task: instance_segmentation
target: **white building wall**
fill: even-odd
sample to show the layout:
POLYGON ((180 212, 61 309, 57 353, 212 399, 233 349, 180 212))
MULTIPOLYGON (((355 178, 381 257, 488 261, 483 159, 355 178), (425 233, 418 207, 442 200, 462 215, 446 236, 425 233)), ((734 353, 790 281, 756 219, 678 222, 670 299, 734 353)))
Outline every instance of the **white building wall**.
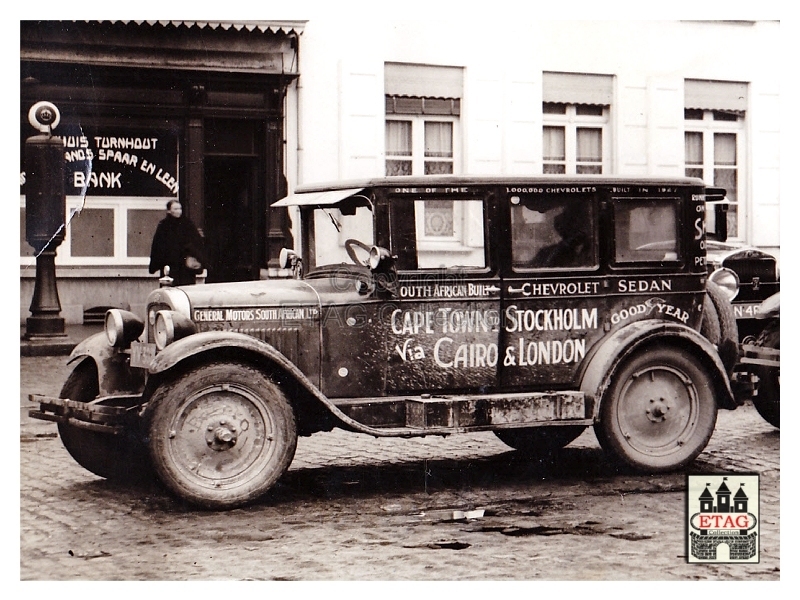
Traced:
POLYGON ((397 62, 463 67, 464 71, 460 141, 462 174, 510 174, 541 173, 542 71, 614 75, 614 98, 611 110, 611 174, 680 176, 684 173, 683 83, 686 78, 748 82, 750 95, 746 117, 747 155, 742 176, 746 220, 745 241, 773 250, 778 248, 779 190, 780 73, 776 56, 781 55, 778 22, 735 23, 662 21, 506 22, 499 27, 475 20, 442 26, 442 21, 378 21, 367 26, 361 21, 310 20, 301 38, 296 148, 289 148, 288 157, 297 161, 297 167, 287 169, 292 190, 297 184, 384 175, 384 62, 397 62))

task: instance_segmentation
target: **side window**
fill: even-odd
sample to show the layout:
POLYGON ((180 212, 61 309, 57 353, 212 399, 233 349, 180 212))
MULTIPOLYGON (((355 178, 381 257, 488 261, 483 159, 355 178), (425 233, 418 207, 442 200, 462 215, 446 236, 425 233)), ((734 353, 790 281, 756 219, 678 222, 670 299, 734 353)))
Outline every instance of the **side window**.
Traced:
POLYGON ((678 261, 680 251, 677 232, 677 201, 672 199, 627 199, 615 202, 614 209, 615 231, 615 263, 678 261))
POLYGON ((590 197, 576 197, 518 196, 510 196, 512 232, 512 266, 515 271, 547 269, 571 269, 594 268, 598 265, 595 238, 596 224, 594 203, 590 197))
POLYGON ((413 201, 413 214, 400 214, 399 201, 393 207, 393 253, 398 256, 398 268, 402 270, 454 268, 480 269, 486 267, 484 224, 484 205, 482 200, 462 200, 439 198, 413 201))

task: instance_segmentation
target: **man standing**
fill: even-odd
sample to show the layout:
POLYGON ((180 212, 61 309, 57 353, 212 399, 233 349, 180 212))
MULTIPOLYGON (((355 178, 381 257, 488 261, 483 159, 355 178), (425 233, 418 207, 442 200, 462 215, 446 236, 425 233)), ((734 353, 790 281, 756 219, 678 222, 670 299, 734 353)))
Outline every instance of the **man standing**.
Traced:
POLYGON ((167 204, 167 213, 165 218, 159 222, 152 242, 149 269, 150 274, 160 271, 160 276, 164 276, 164 267, 169 266, 169 274, 174 280, 174 285, 186 285, 195 283, 195 275, 201 272, 203 268, 203 241, 197 229, 190 219, 182 216, 182 206, 178 200, 170 200, 167 204))

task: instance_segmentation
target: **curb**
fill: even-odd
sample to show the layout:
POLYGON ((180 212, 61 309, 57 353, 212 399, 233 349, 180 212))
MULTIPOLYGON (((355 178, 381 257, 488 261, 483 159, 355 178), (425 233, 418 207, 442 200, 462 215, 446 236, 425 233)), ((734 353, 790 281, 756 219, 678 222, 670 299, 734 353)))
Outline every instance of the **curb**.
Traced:
POLYGON ((26 340, 22 339, 20 349, 20 356, 48 356, 69 355, 77 343, 73 340, 60 340, 56 341, 46 340, 26 340))
POLYGON ((64 334, 51 337, 43 337, 36 339, 26 339, 25 326, 20 327, 20 357, 43 356, 68 356, 78 343, 94 334, 103 331, 103 325, 85 324, 83 325, 67 325, 64 334))

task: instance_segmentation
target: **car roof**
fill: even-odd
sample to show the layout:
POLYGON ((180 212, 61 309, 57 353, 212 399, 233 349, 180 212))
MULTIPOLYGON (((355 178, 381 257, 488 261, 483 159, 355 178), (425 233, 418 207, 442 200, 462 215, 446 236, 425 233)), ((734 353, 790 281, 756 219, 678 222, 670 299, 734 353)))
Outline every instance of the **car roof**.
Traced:
POLYGON ((425 176, 402 176, 356 179, 314 183, 299 186, 294 193, 298 194, 331 190, 354 189, 362 189, 374 187, 425 187, 477 185, 547 185, 575 183, 582 185, 685 185, 705 186, 704 182, 699 178, 681 177, 655 177, 635 176, 637 177, 590 175, 537 175, 527 176, 515 175, 511 176, 495 175, 429 175, 425 176))
POLYGON ((294 193, 287 196, 272 205, 276 207, 287 206, 320 206, 331 205, 369 188, 440 188, 474 186, 495 186, 499 185, 517 187, 564 185, 591 186, 705 186, 704 182, 699 178, 677 177, 635 177, 588 175, 535 175, 531 176, 473 175, 464 176, 450 175, 432 175, 430 176, 407 176, 368 178, 306 184, 298 187, 294 193))

